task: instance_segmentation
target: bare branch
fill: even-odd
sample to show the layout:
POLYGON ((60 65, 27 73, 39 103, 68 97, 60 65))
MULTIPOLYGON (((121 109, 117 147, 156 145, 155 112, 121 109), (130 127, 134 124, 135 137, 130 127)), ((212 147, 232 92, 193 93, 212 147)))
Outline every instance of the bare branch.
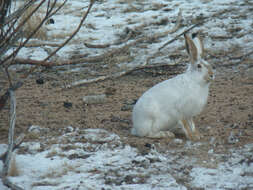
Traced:
POLYGON ((13 183, 6 177, 5 176, 2 180, 4 185, 12 189, 13 190, 24 190, 24 189, 18 186, 13 183))
MULTIPOLYGON (((27 44, 23 47, 28 47, 26 48, 33 47, 40 47, 44 46, 57 47, 61 46, 61 44, 55 43, 29 43, 27 44)), ((15 46, 19 46, 17 43, 15 46)))
POLYGON ((81 27, 86 19, 94 3, 94 0, 91 0, 89 5, 88 9, 82 18, 77 28, 67 40, 59 47, 46 58, 45 57, 44 61, 47 61, 53 56, 63 47, 78 33, 81 28, 81 27))
POLYGON ((182 20, 182 10, 180 9, 178 13, 178 14, 175 26, 170 30, 166 32, 169 34, 171 34, 175 32, 180 28, 182 20))
POLYGON ((11 22, 15 19, 16 19, 22 15, 28 8, 36 2, 37 1, 31 0, 27 2, 24 4, 24 5, 14 12, 12 14, 8 15, 7 19, 6 17, 4 22, 3 25, 5 25, 11 22))
POLYGON ((42 0, 32 12, 21 22, 9 36, 10 37, 4 38, 4 40, 1 44, 2 47, 2 44, 8 42, 14 34, 16 34, 23 26, 30 18, 42 5, 45 1, 46 0, 42 0))
POLYGON ((4 163, 3 170, 2 174, 3 176, 2 180, 4 185, 5 185, 13 190, 23 190, 22 188, 12 183, 8 178, 8 174, 12 157, 13 150, 21 144, 24 138, 24 135, 21 135, 16 141, 14 145, 14 136, 16 117, 16 99, 14 90, 18 87, 13 88, 15 89, 11 89, 9 90, 10 98, 10 124, 8 138, 8 147, 7 152, 0 158, 2 159, 4 163))
MULTIPOLYGON (((13 148, 12 152, 13 151, 15 151, 15 149, 16 149, 20 146, 23 141, 25 137, 25 135, 23 132, 15 141, 13 148)), ((1 155, 0 156, 0 161, 1 159, 4 163, 7 157, 8 151, 7 151, 1 155)))
MULTIPOLYGON (((54 51, 46 58, 42 61, 45 62, 46 62, 59 51, 63 47, 78 33, 81 28, 81 27, 86 19, 95 1, 96 0, 90 0, 90 3, 88 9, 82 18, 77 28, 67 40, 63 43, 54 51)), ((30 69, 30 71, 22 78, 27 78, 31 72, 32 73, 38 66, 36 66, 30 69)))
MULTIPOLYGON (((11 54, 4 59, 1 63, 2 64, 3 64, 10 59, 14 57, 15 57, 20 50, 30 39, 39 29, 45 21, 47 19, 46 15, 43 20, 41 22, 36 28, 34 31, 32 31, 28 38, 22 43, 20 45, 20 47, 19 47, 11 54)), ((24 21, 20 23, 10 35, 5 39, 4 40, 1 44, 0 46, 1 46, 5 43, 9 43, 8 42, 13 36, 14 35, 18 32, 25 23, 39 8, 45 1, 46 0, 42 0, 38 6, 28 15, 26 19, 24 19, 24 21)))
POLYGON ((59 6, 58 7, 56 10, 49 14, 49 17, 52 17, 54 15, 66 4, 67 0, 63 0, 65 1, 59 6))
POLYGON ((133 31, 131 29, 128 33, 127 37, 125 39, 117 41, 117 42, 105 44, 96 44, 96 45, 94 44, 84 43, 85 46, 89 48, 107 48, 114 45, 119 45, 128 41, 132 36, 133 35, 133 31))
POLYGON ((135 71, 141 70, 149 68, 152 68, 166 66, 174 66, 172 67, 178 66, 182 66, 182 64, 176 64, 172 65, 164 64, 162 65, 147 65, 139 66, 132 68, 129 69, 125 71, 118 72, 110 75, 102 76, 96 78, 90 79, 85 79, 77 81, 74 82, 66 86, 65 88, 70 88, 81 85, 88 84, 96 82, 103 81, 109 79, 113 79, 121 77, 129 74, 135 71))
POLYGON ((7 155, 6 159, 4 163, 3 170, 3 176, 7 176, 8 174, 10 163, 11 158, 12 156, 12 152, 14 145, 14 133, 16 117, 16 99, 15 94, 13 90, 9 90, 10 98, 11 102, 10 103, 10 125, 8 139, 8 144, 7 155))
POLYGON ((0 111, 2 110, 6 103, 9 98, 10 94, 9 91, 12 90, 14 91, 21 87, 23 84, 22 82, 19 82, 17 83, 8 89, 5 93, 6 94, 3 94, 0 98, 0 111))
POLYGON ((3 109, 7 102, 9 98, 9 91, 7 90, 5 94, 3 94, 0 98, 0 111, 3 109))
POLYGON ((107 48, 111 46, 111 44, 92 44, 85 42, 84 45, 89 48, 107 48))
POLYGON ((158 49, 159 51, 165 47, 169 44, 175 41, 176 40, 181 36, 188 32, 194 28, 203 24, 203 22, 199 22, 199 23, 193 25, 179 34, 175 37, 167 42, 162 46, 158 49))

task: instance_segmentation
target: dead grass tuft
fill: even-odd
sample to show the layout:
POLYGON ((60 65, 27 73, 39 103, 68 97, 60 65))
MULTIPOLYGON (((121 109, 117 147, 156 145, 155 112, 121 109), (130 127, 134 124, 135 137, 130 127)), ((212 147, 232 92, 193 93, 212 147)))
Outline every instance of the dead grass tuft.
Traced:
MULTIPOLYGON (((23 33, 26 38, 36 29, 43 19, 42 14, 41 12, 40 14, 40 9, 39 9, 30 17, 24 25, 23 28, 23 33)), ((47 38, 47 30, 45 25, 42 25, 40 29, 34 34, 33 38, 36 38, 42 40, 46 40, 47 38)), ((28 8, 27 11, 25 11, 20 20, 20 23, 22 23, 36 7, 36 5, 35 5, 28 8)))
POLYGON ((11 177, 18 176, 20 175, 20 170, 19 172, 16 162, 16 157, 14 153, 13 156, 11 160, 10 167, 8 172, 8 176, 13 176, 11 177))

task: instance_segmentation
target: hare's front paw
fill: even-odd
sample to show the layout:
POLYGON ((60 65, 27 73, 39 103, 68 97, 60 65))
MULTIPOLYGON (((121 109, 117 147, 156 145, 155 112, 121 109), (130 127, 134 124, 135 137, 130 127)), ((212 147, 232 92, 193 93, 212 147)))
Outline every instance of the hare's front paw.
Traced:
POLYGON ((198 131, 199 130, 195 128, 195 130, 193 132, 192 137, 193 135, 193 140, 195 140, 196 141, 201 139, 202 137, 203 139, 203 135, 198 131))

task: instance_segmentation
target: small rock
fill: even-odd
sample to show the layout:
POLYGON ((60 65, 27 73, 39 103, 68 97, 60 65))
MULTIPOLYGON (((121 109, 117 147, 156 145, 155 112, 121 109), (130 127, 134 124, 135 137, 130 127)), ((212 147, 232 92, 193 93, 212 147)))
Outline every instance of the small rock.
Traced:
POLYGON ((51 18, 47 20, 46 24, 54 24, 55 22, 53 18, 51 18))
POLYGON ((28 132, 35 134, 46 133, 50 132, 49 131, 49 128, 43 128, 39 126, 35 125, 33 125, 29 127, 28 132))
POLYGON ((133 105, 125 105, 121 107, 121 111, 128 111, 133 109, 133 105))
POLYGON ((75 129, 71 126, 67 126, 65 129, 65 132, 68 133, 75 131, 73 130, 75 129))
POLYGON ((123 104, 129 105, 133 105, 134 106, 138 100, 139 99, 131 99, 133 100, 128 100, 123 104))
POLYGON ((230 144, 234 144, 240 140, 235 136, 233 132, 231 130, 230 136, 228 138, 228 143, 230 144))
POLYGON ((234 129, 239 127, 240 126, 236 123, 231 123, 233 124, 229 124, 225 125, 225 128, 229 128, 234 129))
POLYGON ((71 108, 72 107, 72 103, 70 102, 64 102, 64 107, 67 108, 71 108))
POLYGON ((124 182, 127 184, 134 184, 134 178, 136 177, 128 175, 124 177, 124 182))
POLYGON ((231 125, 231 128, 234 129, 239 128, 239 124, 235 123, 231 125))
POLYGON ((106 95, 104 94, 100 94, 102 95, 94 95, 84 96, 83 99, 84 103, 89 104, 98 104, 105 103, 106 99, 106 95))
POLYGON ((116 93, 116 89, 111 87, 109 87, 105 89, 105 93, 107 96, 114 95, 116 93))
POLYGON ((213 154, 214 152, 213 148, 212 150, 211 148, 208 152, 208 154, 213 154))
POLYGON ((85 159, 91 156, 91 155, 88 154, 80 155, 76 153, 70 155, 69 154, 68 159, 72 160, 75 159, 85 159))
POLYGON ((208 129, 206 130, 211 130, 213 128, 210 126, 205 127, 208 129))
POLYGON ((152 147, 153 146, 149 143, 146 143, 144 146, 151 149, 152 147))
POLYGON ((210 144, 214 144, 216 140, 216 138, 215 137, 211 137, 210 142, 210 144))
POLYGON ((30 133, 34 133, 37 134, 41 133, 42 129, 41 127, 36 125, 31 125, 33 126, 30 126, 28 130, 30 133))
POLYGON ((44 82, 43 78, 40 78, 36 80, 36 83, 39 84, 44 84, 44 82))
POLYGON ((182 144, 183 142, 183 140, 181 139, 176 138, 172 141, 176 144, 182 144))

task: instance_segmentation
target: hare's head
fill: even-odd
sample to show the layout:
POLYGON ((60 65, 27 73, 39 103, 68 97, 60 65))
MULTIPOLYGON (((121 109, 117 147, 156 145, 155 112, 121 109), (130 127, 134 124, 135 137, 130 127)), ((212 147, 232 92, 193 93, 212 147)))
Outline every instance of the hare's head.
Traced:
POLYGON ((193 33, 191 37, 186 34, 184 35, 185 39, 186 49, 190 57, 191 63, 189 70, 195 73, 199 79, 205 83, 210 83, 214 78, 214 72, 213 68, 208 62, 203 59, 204 51, 204 47, 202 41, 199 36, 198 33, 193 33))

